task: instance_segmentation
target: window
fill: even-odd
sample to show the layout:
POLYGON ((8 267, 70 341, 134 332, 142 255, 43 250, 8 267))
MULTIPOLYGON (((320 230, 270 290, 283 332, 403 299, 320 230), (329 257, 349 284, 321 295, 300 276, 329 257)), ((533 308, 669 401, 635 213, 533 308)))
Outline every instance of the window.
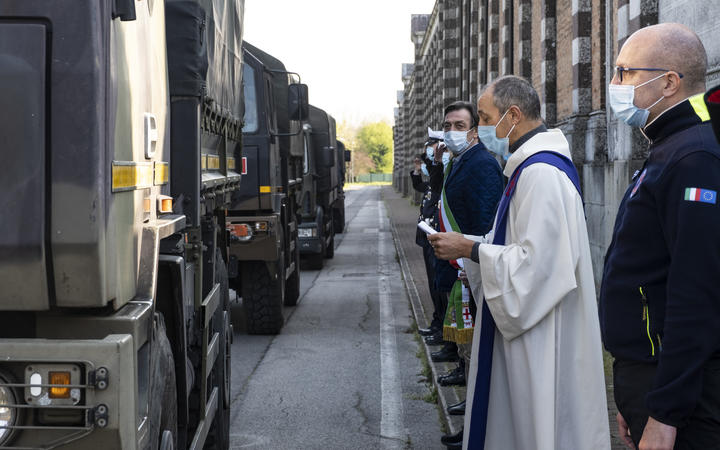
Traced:
POLYGON ((253 68, 247 64, 243 64, 244 103, 245 101, 244 123, 242 131, 244 133, 255 133, 258 129, 258 119, 257 96, 255 78, 255 74, 253 68))

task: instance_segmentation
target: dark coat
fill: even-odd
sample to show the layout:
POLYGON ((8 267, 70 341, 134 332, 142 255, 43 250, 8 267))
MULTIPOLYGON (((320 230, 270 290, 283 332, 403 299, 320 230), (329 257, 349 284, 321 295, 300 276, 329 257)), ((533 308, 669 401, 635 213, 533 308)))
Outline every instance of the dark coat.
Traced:
MULTIPOLYGON (((482 144, 477 144, 462 154, 459 160, 454 160, 444 182, 445 195, 456 222, 462 233, 479 236, 487 234, 492 228, 497 206, 503 191, 503 176, 501 167, 495 159, 482 144)), ((436 267, 436 285, 438 290, 449 293, 457 277, 457 270, 446 261, 438 260, 436 267)))

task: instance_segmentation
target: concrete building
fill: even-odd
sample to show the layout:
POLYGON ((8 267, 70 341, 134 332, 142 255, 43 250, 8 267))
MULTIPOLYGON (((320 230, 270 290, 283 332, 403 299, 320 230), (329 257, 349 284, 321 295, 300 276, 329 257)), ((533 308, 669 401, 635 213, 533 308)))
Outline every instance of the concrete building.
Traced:
POLYGON ((714 2, 701 0, 437 0, 431 14, 411 17, 411 39, 415 46, 415 62, 403 65, 404 90, 398 95, 399 113, 396 117, 394 186, 406 195, 411 194, 409 175, 414 155, 421 152, 428 126, 439 128, 443 106, 455 100, 475 101, 480 90, 495 79, 506 74, 520 75, 531 81, 541 96, 542 113, 548 126, 562 128, 570 143, 574 162, 581 176, 596 279, 600 279, 604 255, 610 240, 617 208, 632 175, 642 164, 647 155, 647 143, 641 134, 607 114, 606 91, 618 52, 627 37, 641 27, 662 22, 679 22, 687 25, 699 34, 707 50, 709 63, 708 87, 720 83, 720 41, 711 38, 720 32, 720 10, 714 2))

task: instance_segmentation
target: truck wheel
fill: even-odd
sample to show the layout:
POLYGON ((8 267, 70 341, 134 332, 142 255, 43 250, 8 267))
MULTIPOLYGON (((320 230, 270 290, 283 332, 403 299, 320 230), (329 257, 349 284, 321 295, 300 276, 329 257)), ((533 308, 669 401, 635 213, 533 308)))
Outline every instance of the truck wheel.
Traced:
POLYGON ((219 304, 214 314, 212 332, 219 332, 219 352, 210 376, 211 382, 211 388, 218 387, 218 407, 207 437, 204 449, 225 450, 229 448, 230 403, 230 384, 231 376, 230 353, 231 328, 230 323, 230 307, 227 268, 218 250, 216 254, 216 271, 215 282, 220 283, 221 295, 219 304))
POLYGON ((151 443, 155 443, 153 448, 160 448, 164 445, 168 445, 168 431, 170 435, 170 443, 174 448, 177 437, 177 400, 175 368, 171 346, 166 334, 166 330, 162 313, 156 313, 154 329, 155 341, 151 345, 151 384, 150 388, 151 398, 149 408, 150 429, 151 443))
POLYGON ((278 334, 284 324, 284 318, 282 313, 284 277, 278 276, 273 278, 264 262, 250 262, 243 265, 242 275, 243 279, 243 304, 245 308, 247 332, 251 334, 278 334))
POLYGON ((300 265, 299 250, 297 246, 293 252, 293 259, 295 263, 295 269, 286 282, 284 302, 284 306, 296 306, 300 293, 300 265))
POLYGON ((330 239, 330 241, 327 246, 325 252, 325 258, 332 259, 334 256, 334 234, 330 239))
POLYGON ((330 224, 328 232, 331 234, 329 243, 326 246, 325 251, 325 255, 324 253, 325 258, 332 259, 334 256, 334 215, 331 211, 330 218, 330 224))
POLYGON ((343 207, 339 208, 333 208, 333 219, 334 231, 336 234, 340 234, 344 232, 345 224, 346 226, 345 220, 344 201, 343 203, 343 207))

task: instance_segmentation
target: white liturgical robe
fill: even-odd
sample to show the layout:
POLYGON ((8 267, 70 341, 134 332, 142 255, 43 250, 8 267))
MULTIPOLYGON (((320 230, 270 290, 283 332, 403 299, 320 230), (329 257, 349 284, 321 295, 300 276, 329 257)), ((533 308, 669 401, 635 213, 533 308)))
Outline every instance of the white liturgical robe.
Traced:
MULTIPOLYGON (((485 450, 602 450, 611 448, 600 333, 591 257, 582 199, 566 174, 550 164, 534 163, 522 172, 509 205, 505 246, 481 243, 479 250, 479 264, 464 258, 465 267, 479 311, 484 297, 496 324, 492 363, 485 450)), ((540 151, 553 151, 570 158, 568 142, 560 130, 554 129, 534 135, 512 154, 504 170, 507 177, 528 157, 540 151)), ((475 380, 477 372, 477 356, 480 331, 474 333, 472 360, 468 383, 464 448, 467 449, 475 380)))

